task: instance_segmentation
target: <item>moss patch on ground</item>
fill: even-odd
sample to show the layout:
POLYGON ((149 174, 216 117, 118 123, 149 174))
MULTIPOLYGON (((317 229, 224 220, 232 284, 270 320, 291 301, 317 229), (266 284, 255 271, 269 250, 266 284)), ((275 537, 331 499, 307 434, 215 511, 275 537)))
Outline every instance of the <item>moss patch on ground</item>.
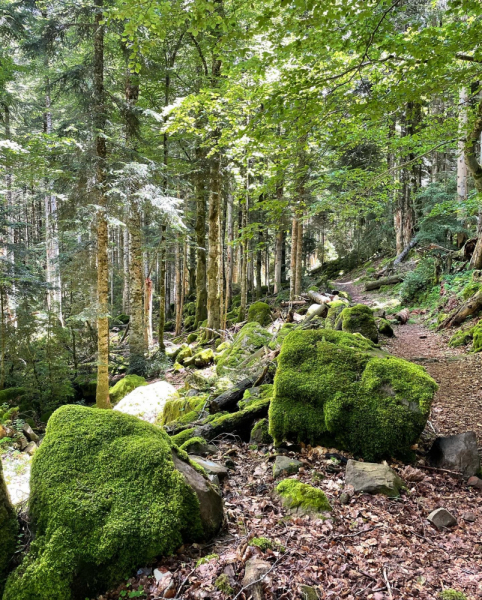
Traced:
POLYGON ((8 578, 3 600, 66 600, 89 597, 114 584, 157 556, 169 554, 186 541, 199 541, 203 534, 198 500, 181 473, 176 470, 172 459, 173 443, 164 431, 135 417, 117 412, 70 405, 57 409, 50 419, 44 440, 33 460, 31 480, 30 515, 37 535, 22 563, 8 578))
POLYGON ((283 506, 291 512, 302 514, 311 514, 316 515, 331 511, 332 508, 323 491, 293 479, 286 479, 277 484, 276 491, 282 500, 283 506))
POLYGON ((131 375, 126 375, 123 379, 119 380, 114 386, 110 388, 109 393, 110 399, 112 404, 116 404, 131 392, 138 387, 147 385, 147 381, 143 377, 133 374, 129 374, 131 375))
POLYGON ((269 412, 270 432, 276 443, 286 440, 299 441, 313 445, 332 446, 348 450, 370 461, 392 456, 407 457, 424 428, 437 385, 421 366, 385 354, 364 337, 331 330, 295 330, 286 338, 278 358, 278 368, 274 382, 275 390, 269 412))

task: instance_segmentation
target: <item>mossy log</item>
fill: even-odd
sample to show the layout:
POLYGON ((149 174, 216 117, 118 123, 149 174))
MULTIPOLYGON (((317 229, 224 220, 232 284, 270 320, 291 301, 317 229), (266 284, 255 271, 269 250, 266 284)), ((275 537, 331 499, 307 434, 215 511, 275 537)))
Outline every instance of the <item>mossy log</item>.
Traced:
POLYGON ((445 328, 452 327, 461 324, 466 318, 482 309, 482 289, 473 296, 440 324, 438 328, 439 330, 445 328))
POLYGON ((406 324, 409 319, 409 312, 407 308, 403 309, 395 315, 395 317, 400 324, 406 324))
POLYGON ((251 378, 245 378, 234 386, 211 401, 209 406, 211 414, 223 411, 230 411, 236 407, 236 403, 241 400, 245 391, 254 385, 254 380, 251 378))
POLYGON ((267 398, 254 403, 243 410, 233 413, 221 416, 206 424, 195 428, 194 437, 201 437, 208 441, 212 440, 223 433, 235 433, 248 440, 254 421, 267 416, 271 399, 267 398))
POLYGON ((366 282, 365 287, 365 291, 369 291, 374 290, 386 285, 394 285, 403 281, 403 276, 399 275, 395 275, 375 280, 366 282))

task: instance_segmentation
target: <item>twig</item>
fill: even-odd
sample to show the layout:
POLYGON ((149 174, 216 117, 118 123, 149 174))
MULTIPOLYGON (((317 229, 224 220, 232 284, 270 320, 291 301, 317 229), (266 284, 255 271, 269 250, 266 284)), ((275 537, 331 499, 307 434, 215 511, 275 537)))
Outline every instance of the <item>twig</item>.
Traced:
POLYGON ((378 525, 369 528, 365 530, 359 531, 349 534, 345 534, 330 538, 332 540, 337 540, 343 538, 348 538, 355 537, 362 534, 366 533, 384 526, 382 525, 378 525))
POLYGON ((458 478, 462 478, 462 474, 461 473, 445 469, 432 467, 423 465, 417 465, 418 468, 420 468, 432 471, 448 474, 458 478))
POLYGON ((269 570, 257 580, 251 582, 247 585, 242 587, 241 589, 236 595, 233 599, 233 600, 237 600, 238 597, 248 588, 256 584, 261 582, 276 566, 281 560, 287 556, 286 554, 276 560, 275 562, 269 570))
POLYGON ((177 600, 180 598, 179 594, 186 583, 194 572, 195 572, 196 568, 194 568, 187 576, 181 584, 176 593, 176 595, 174 599, 172 600, 177 600))
POLYGON ((383 575, 387 588, 390 600, 394 599, 393 598, 393 594, 392 593, 390 584, 388 578, 387 573, 385 568, 383 568, 383 575))

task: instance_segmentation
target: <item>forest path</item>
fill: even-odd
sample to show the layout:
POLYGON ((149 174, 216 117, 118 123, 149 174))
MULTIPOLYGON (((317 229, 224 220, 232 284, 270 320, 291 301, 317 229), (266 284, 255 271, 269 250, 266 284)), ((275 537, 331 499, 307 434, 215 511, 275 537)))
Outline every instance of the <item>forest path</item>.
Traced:
MULTIPOLYGON (((463 348, 449 348, 448 343, 449 336, 435 333, 420 323, 408 323, 394 327, 396 338, 382 338, 381 343, 391 354, 423 365, 439 386, 434 401, 429 419, 437 434, 450 435, 467 431, 476 431, 479 448, 482 449, 482 354, 467 354, 463 348)), ((375 292, 365 292, 352 281, 336 281, 336 285, 342 290, 347 291, 352 297, 353 301, 371 305, 377 304, 381 300, 375 292)))

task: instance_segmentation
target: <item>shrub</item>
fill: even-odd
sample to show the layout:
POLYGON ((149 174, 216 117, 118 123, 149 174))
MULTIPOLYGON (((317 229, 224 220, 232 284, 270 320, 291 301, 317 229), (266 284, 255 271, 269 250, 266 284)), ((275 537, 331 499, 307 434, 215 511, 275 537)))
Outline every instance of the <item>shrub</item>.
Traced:
POLYGON ((422 293, 426 292, 432 287, 434 280, 435 264, 433 258, 425 258, 419 262, 415 270, 412 271, 407 274, 400 288, 400 297, 402 302, 407 303, 412 302, 421 296, 422 293))

